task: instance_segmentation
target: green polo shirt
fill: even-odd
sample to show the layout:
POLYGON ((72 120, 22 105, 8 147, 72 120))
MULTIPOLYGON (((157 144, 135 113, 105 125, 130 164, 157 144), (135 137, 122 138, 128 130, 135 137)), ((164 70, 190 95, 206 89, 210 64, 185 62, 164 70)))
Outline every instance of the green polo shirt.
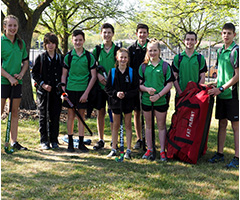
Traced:
POLYGON ((137 41, 138 46, 142 48, 143 49, 147 47, 147 45, 148 41, 146 41, 146 42, 142 47, 141 44, 137 41))
MULTIPOLYGON (((1 38, 1 52, 2 68, 8 73, 12 76, 14 76, 14 74, 19 74, 21 71, 21 65, 24 60, 28 59, 28 56, 25 43, 22 39, 23 45, 22 50, 18 45, 17 39, 13 44, 4 34, 1 38)), ((10 83, 6 77, 1 76, 1 84, 6 85, 10 84, 10 83)), ((19 84, 22 84, 22 80, 18 80, 19 84)))
MULTIPOLYGON (((65 67, 69 70, 69 74, 67 82, 67 90, 74 91, 85 91, 88 85, 89 81, 89 77, 90 73, 88 67, 88 61, 86 56, 85 49, 83 49, 83 52, 81 56, 78 56, 75 50, 74 48, 72 51, 72 58, 71 65, 69 68, 68 59, 69 54, 66 55, 64 59, 64 61, 66 65, 65 67)), ((91 53, 90 55, 91 59, 90 68, 91 69, 94 67, 95 59, 93 55, 91 53)))
POLYGON ((180 63, 180 66, 178 66, 179 64, 179 54, 174 57, 173 64, 173 70, 178 73, 179 81, 179 85, 182 91, 184 91, 186 87, 188 82, 191 81, 198 83, 200 79, 200 74, 207 71, 206 62, 204 56, 201 56, 201 66, 199 66, 199 63, 197 57, 199 53, 195 50, 191 57, 188 56, 184 50, 181 54, 183 57, 180 63))
MULTIPOLYGON (((219 87, 223 85, 231 79, 234 75, 234 69, 230 61, 230 57, 231 51, 235 44, 235 42, 233 42, 225 51, 225 45, 223 45, 222 50, 220 56, 219 54, 220 48, 218 51, 218 70, 217 83, 217 87, 219 87)), ((217 96, 221 99, 232 99, 233 97, 232 95, 233 89, 232 85, 231 87, 227 89, 222 93, 217 96)), ((235 62, 237 58, 237 53, 235 50, 234 58, 235 62)), ((238 86, 238 82, 237 85, 238 86)), ((238 87, 237 88, 238 91, 238 87)))
MULTIPOLYGON (((98 64, 102 66, 103 66, 107 73, 108 74, 111 69, 115 67, 115 60, 114 53, 115 45, 116 44, 112 43, 112 47, 108 53, 106 52, 104 48, 104 44, 101 44, 101 49, 98 60, 98 64)), ((92 53, 93 53, 93 54, 96 59, 97 55, 97 51, 96 47, 95 47, 92 53)), ((99 82, 99 84, 101 87, 101 89, 104 89, 105 87, 104 85, 99 82)), ((100 72, 101 74, 103 73, 101 72, 100 72)))
MULTIPOLYGON (((172 72, 171 71, 170 66, 168 66, 166 75, 166 79, 163 72, 163 60, 161 59, 157 66, 153 66, 149 60, 149 62, 146 66, 145 73, 144 71, 144 76, 142 70, 142 64, 139 69, 139 74, 142 79, 144 78, 145 79, 144 86, 149 87, 156 89, 156 90, 155 94, 159 93, 165 86, 168 82, 174 81, 174 76, 172 72)), ((149 93, 145 92, 143 92, 142 98, 142 102, 144 105, 151 106, 151 102, 149 99, 150 96, 149 93)), ((155 106, 159 106, 167 104, 166 97, 166 95, 164 95, 155 102, 154 103, 155 106)))

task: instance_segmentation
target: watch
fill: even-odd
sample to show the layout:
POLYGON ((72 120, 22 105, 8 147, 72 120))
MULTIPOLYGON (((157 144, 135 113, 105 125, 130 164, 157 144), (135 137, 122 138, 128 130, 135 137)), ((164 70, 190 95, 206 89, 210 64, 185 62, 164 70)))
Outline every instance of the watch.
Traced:
POLYGON ((221 93, 224 92, 224 88, 222 87, 223 86, 219 87, 219 89, 221 93))

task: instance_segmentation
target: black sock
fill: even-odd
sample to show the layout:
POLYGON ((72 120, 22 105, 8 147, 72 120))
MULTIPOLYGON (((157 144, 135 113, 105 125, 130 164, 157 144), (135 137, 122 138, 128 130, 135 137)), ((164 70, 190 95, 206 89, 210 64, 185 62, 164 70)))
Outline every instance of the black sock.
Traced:
POLYGON ((234 156, 235 159, 239 160, 239 157, 234 156))
POLYGON ((69 148, 73 148, 73 135, 68 135, 68 146, 69 148))
POLYGON ((79 145, 82 145, 83 143, 84 136, 79 136, 79 145))
POLYGON ((221 153, 218 153, 217 151, 217 155, 220 155, 218 156, 223 157, 225 155, 221 153))

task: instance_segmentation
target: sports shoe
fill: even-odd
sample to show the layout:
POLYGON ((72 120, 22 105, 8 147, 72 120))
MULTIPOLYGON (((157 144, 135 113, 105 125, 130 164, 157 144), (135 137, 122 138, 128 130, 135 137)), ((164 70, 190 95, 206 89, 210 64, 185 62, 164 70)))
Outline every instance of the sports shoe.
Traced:
POLYGON ((228 168, 239 168, 239 159, 235 157, 234 157, 230 163, 225 166, 228 168))
POLYGON ((140 149, 142 147, 142 143, 143 143, 141 139, 139 139, 136 143, 133 149, 140 149))
POLYGON ((131 159, 131 151, 129 150, 127 150, 124 156, 125 159, 131 159))
POLYGON ((164 151, 162 152, 160 152, 160 161, 167 161, 166 155, 164 151))
POLYGON ((101 140, 99 140, 93 148, 94 150, 98 150, 103 148, 104 146, 104 142, 101 140))
POLYGON ((89 150, 84 144, 83 142, 81 145, 79 145, 78 149, 82 151, 84 153, 89 152, 89 150))
POLYGON ((13 149, 14 148, 18 150, 29 150, 27 148, 22 146, 17 142, 16 141, 13 145, 13 149))
POLYGON ((216 152, 214 156, 210 159, 207 161, 211 163, 223 162, 224 160, 224 155, 220 156, 222 155, 220 155, 216 152))
POLYGON ((153 154, 152 150, 148 149, 146 153, 142 156, 142 159, 151 159, 153 155, 153 154))
POLYGON ((51 149, 48 143, 41 143, 40 145, 40 149, 43 150, 47 150, 51 149))
POLYGON ((109 158, 115 156, 116 156, 116 150, 111 150, 111 152, 106 156, 109 158))
POLYGON ((58 143, 57 142, 53 142, 52 145, 53 150, 54 149, 58 149, 59 147, 58 143))

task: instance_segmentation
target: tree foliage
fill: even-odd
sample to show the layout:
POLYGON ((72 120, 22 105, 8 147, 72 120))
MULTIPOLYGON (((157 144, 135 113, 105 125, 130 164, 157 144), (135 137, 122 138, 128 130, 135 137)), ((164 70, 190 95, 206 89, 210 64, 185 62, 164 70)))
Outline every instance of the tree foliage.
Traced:
POLYGON ((76 1, 70 0, 54 0, 52 4, 46 10, 42 16, 39 24, 47 29, 47 31, 54 32, 60 39, 61 45, 64 55, 68 50, 68 39, 74 29, 78 28, 84 30, 89 30, 98 27, 99 23, 108 18, 125 18, 127 11, 123 11, 121 5, 121 0, 80 0, 76 1))
POLYGON ((183 38, 185 33, 189 31, 193 31, 197 33, 198 37, 198 43, 196 47, 200 47, 199 46, 203 40, 207 40, 210 36, 217 44, 221 41, 220 34, 219 34, 224 23, 231 21, 236 25, 238 25, 238 10, 239 8, 238 1, 222 0, 213 1, 209 0, 154 0, 150 3, 143 1, 140 3, 145 7, 144 11, 138 13, 135 21, 140 21, 145 23, 149 25, 150 29, 151 36, 159 39, 162 41, 175 53, 174 47, 179 47, 181 50, 184 45, 183 38))
MULTIPOLYGON (((33 9, 29 6, 29 2, 28 1, 20 0, 2 0, 2 1, 7 7, 7 14, 11 14, 16 16, 17 17, 18 17, 20 23, 18 32, 21 37, 25 41, 28 53, 29 53, 31 42, 33 32, 43 11, 53 0, 49 0, 39 1, 39 3, 35 2, 35 9, 33 9)), ((20 107, 22 108, 29 109, 33 109, 36 107, 35 103, 33 99, 32 87, 31 82, 30 71, 28 70, 23 78, 23 89, 22 91, 23 95, 20 107)), ((3 20, 5 16, 4 12, 1 9, 1 20, 3 20)))

